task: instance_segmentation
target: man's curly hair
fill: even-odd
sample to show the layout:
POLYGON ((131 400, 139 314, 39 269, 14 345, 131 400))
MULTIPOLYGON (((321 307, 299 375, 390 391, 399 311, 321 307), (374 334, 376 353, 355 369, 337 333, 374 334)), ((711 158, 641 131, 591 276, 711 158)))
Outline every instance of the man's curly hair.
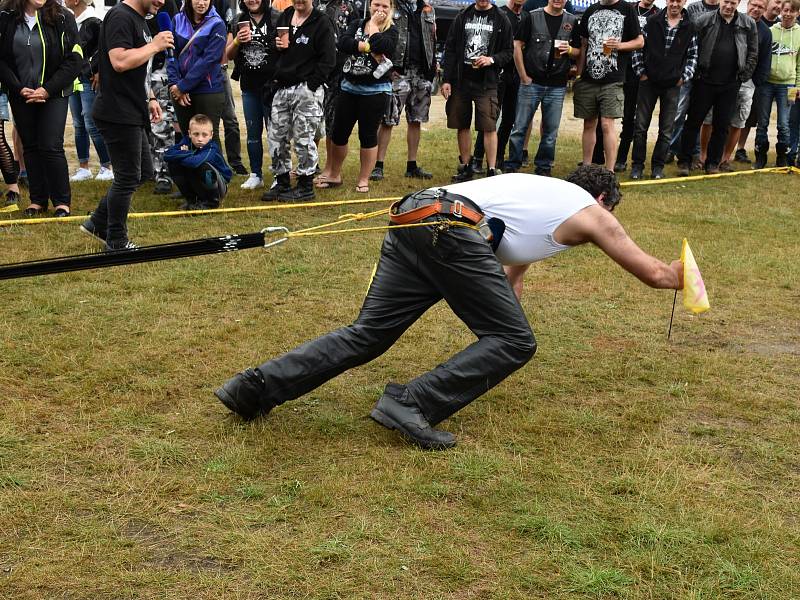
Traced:
POLYGON ((593 164, 579 166, 565 180, 582 188, 591 194, 595 198, 603 194, 602 204, 611 212, 622 199, 622 194, 620 190, 619 183, 614 173, 599 165, 593 164))

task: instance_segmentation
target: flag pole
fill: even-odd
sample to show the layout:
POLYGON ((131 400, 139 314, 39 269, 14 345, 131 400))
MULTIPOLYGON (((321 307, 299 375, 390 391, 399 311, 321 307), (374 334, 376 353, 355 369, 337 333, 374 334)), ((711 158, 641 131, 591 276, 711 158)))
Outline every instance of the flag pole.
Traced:
POLYGON ((676 304, 677 292, 678 291, 676 288, 674 295, 671 315, 669 324, 668 335, 668 341, 670 340, 674 314, 676 304))

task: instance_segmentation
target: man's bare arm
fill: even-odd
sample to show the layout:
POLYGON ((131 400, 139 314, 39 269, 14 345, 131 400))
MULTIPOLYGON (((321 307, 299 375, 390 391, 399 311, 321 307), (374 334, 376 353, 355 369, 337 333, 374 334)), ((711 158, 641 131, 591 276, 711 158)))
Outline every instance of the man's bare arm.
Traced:
POLYGON ((592 210, 596 219, 595 225, 588 231, 588 240, 594 243, 619 265, 648 286, 659 289, 683 289, 683 264, 678 260, 674 261, 669 265, 643 251, 628 235, 614 216, 604 209, 598 206, 596 210, 592 210))
POLYGON ((152 56, 169 48, 174 48, 173 34, 167 30, 156 35, 151 42, 138 48, 113 48, 109 50, 108 55, 113 69, 117 72, 123 72, 134 69, 146 63, 152 56))
POLYGON ((514 47, 513 56, 516 69, 520 77, 521 81, 525 82, 529 80, 529 78, 525 70, 523 54, 523 47, 524 43, 520 40, 514 40, 514 47))

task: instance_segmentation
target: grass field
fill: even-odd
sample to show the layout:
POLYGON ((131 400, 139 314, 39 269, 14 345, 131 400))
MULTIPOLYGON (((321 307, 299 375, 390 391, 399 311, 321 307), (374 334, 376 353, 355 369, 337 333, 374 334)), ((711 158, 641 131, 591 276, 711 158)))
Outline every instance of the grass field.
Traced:
MULTIPOLYGON (((670 343, 665 339, 673 293, 647 289, 592 248, 578 248, 531 268, 523 302, 540 347, 533 362, 443 425, 458 436, 459 447, 441 454, 417 450, 365 417, 387 381, 406 381, 469 344, 472 336, 444 305, 437 305, 385 355, 248 425, 230 416, 210 392, 230 375, 355 318, 380 247, 381 233, 292 240, 277 248, 0 283, 3 343, 0 357, 0 598, 776 598, 800 598, 800 210, 797 175, 756 176, 628 189, 616 213, 636 241, 664 261, 677 258, 682 237, 689 238, 709 291, 713 310, 697 318, 678 309, 670 343)), ((321 208, 202 217, 131 220, 131 238, 145 244, 254 230, 276 224, 297 228, 331 221, 353 208, 321 208)), ((94 250, 73 223, 0 228, 3 263, 94 250)), ((426 132, 420 161, 443 181, 452 173, 456 153, 452 133, 426 132)), ((405 146, 399 135, 392 144, 387 180, 371 189, 374 197, 399 195, 415 187, 402 176, 405 146)), ((75 214, 92 208, 102 187, 92 183, 75 185, 75 214)), ((136 211, 172 209, 176 203, 143 191, 133 201, 136 211)), ((579 155, 575 139, 562 139, 556 174, 563 176, 579 155)), ((324 199, 351 198, 356 166, 350 157, 344 188, 325 193, 324 199)), ((238 189, 238 178, 226 206, 261 204, 238 189)))

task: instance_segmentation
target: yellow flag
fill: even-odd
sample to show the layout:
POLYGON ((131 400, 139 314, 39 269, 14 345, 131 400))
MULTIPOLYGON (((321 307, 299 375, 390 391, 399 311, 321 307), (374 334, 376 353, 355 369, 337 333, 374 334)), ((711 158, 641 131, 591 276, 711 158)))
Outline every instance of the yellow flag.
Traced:
POLYGON ((681 258, 684 269, 684 277, 683 300, 685 308, 696 314, 707 311, 710 307, 707 292, 701 274, 691 250, 685 238, 682 245, 681 258))

